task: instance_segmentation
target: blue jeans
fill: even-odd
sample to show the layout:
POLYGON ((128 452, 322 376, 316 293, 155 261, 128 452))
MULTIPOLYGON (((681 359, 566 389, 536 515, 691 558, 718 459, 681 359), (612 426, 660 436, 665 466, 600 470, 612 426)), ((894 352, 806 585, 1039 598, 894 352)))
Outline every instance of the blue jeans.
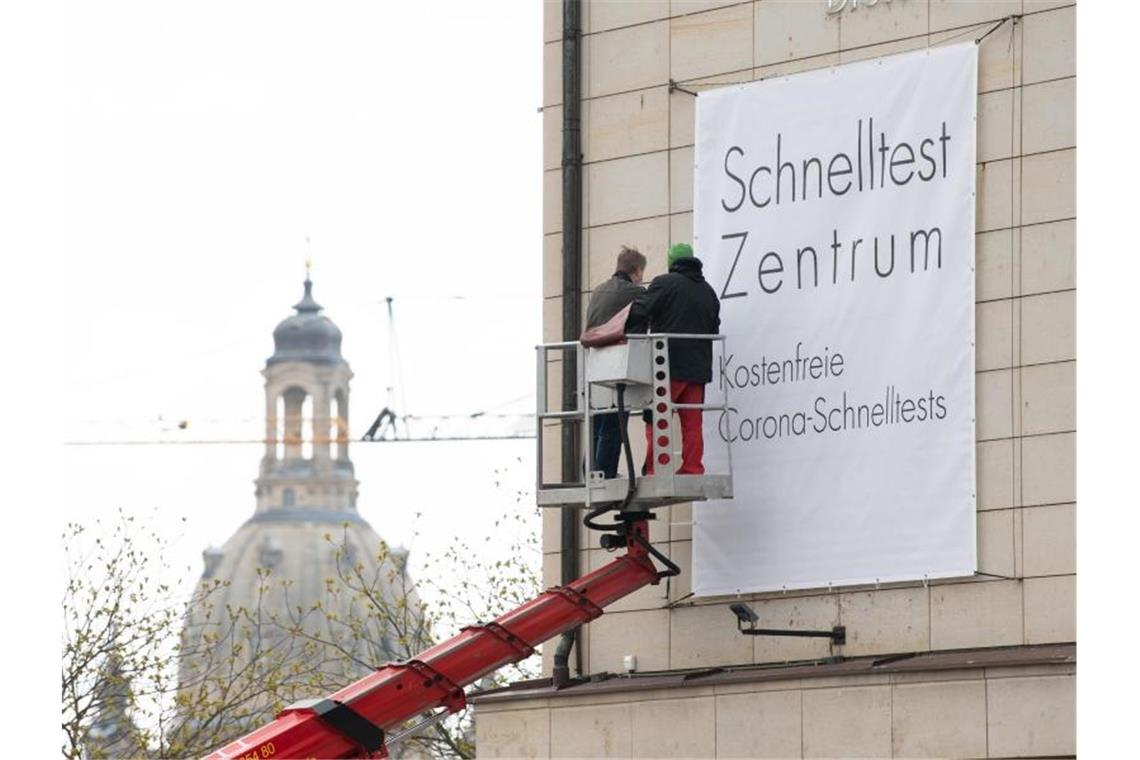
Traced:
POLYGON ((616 478, 622 445, 619 412, 614 412, 596 415, 593 419, 593 466, 595 470, 602 470, 607 479, 616 478))

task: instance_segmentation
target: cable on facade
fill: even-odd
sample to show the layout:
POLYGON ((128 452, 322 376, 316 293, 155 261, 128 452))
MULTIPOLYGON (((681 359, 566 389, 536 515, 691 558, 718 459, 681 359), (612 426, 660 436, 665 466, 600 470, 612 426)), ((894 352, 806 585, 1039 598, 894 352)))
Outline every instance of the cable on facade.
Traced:
POLYGON ((997 21, 992 27, 974 41, 976 44, 980 44, 983 40, 994 32, 1006 23, 1012 20, 1015 26, 1021 18, 1021 14, 1012 14, 997 21))
MULTIPOLYGON (((975 43, 979 44, 986 38, 1006 23, 1011 21, 1015 24, 1022 18, 1022 14, 1012 14, 992 22, 992 26, 979 37, 975 39, 975 43)), ((699 93, 682 85, 670 77, 668 81, 668 93, 681 92, 696 97, 699 93)), ((958 33, 940 41, 939 45, 949 43, 973 33, 976 29, 985 24, 975 24, 958 33)), ((725 86, 735 84, 748 84, 758 81, 763 81, 766 77, 739 82, 722 82, 712 83, 708 86, 725 86)), ((850 49, 857 50, 863 47, 868 47, 872 45, 863 45, 850 49)), ((700 82, 689 82, 690 85, 697 86, 700 82)))

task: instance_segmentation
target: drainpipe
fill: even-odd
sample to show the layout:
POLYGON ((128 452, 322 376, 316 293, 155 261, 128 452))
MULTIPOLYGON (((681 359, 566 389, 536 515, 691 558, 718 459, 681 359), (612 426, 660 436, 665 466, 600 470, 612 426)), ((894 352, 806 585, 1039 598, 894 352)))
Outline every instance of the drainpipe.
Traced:
MULTIPOLYGON (((563 100, 562 159, 562 309, 563 341, 578 340, 581 324, 581 304, 582 166, 580 124, 581 90, 580 86, 581 10, 580 0, 563 0, 562 59, 563 100)), ((563 508, 561 516, 561 581, 564 586, 579 577, 579 508, 563 508)), ((553 683, 556 688, 566 685, 570 678, 569 655, 574 651, 576 673, 582 674, 581 631, 579 627, 562 634, 554 656, 553 683)), ((582 478, 579 427, 576 420, 563 420, 561 428, 562 482, 572 482, 582 478)), ((563 361, 562 388, 562 409, 572 409, 577 403, 577 363, 575 353, 565 351, 563 361)))

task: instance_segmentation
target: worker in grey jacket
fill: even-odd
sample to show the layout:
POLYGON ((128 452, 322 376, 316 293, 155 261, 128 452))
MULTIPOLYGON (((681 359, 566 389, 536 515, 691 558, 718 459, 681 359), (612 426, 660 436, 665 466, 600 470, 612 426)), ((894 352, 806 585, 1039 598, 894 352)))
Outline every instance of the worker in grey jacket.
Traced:
MULTIPOLYGON (((634 248, 622 246, 613 276, 593 290, 587 310, 586 330, 605 323, 644 292, 641 284, 646 264, 646 257, 634 248)), ((616 478, 621 449, 621 427, 624 422, 616 412, 596 415, 594 419, 592 448, 594 467, 603 471, 606 478, 616 478)))

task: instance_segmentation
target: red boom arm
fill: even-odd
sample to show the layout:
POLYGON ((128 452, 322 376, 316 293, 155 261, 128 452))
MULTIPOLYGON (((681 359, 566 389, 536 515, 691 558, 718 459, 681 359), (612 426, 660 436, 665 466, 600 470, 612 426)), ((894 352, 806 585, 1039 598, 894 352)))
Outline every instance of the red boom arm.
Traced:
POLYGON ((536 645, 601 615, 602 608, 646 585, 658 583, 659 574, 648 554, 648 522, 642 520, 628 524, 627 554, 565 586, 555 587, 487 624, 465 627, 458 635, 421 653, 416 659, 385 666, 323 700, 297 704, 283 710, 273 722, 209 755, 205 760, 258 760, 290 758, 353 758, 386 757, 383 731, 440 705, 455 713, 467 705, 462 687, 505 665, 531 656, 536 645))

